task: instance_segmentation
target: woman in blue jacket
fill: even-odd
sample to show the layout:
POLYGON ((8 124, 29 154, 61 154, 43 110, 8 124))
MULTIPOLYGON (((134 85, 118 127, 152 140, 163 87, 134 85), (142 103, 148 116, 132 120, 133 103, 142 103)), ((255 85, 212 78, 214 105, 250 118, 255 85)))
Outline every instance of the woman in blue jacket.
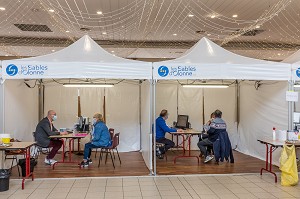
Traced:
POLYGON ((111 143, 111 139, 110 134, 106 125, 103 121, 104 121, 102 115, 98 113, 96 113, 93 117, 93 122, 92 120, 93 128, 91 135, 92 133, 92 138, 91 142, 85 144, 84 153, 84 158, 82 162, 81 161, 81 166, 86 167, 88 167, 90 163, 92 163, 91 159, 90 158, 91 154, 91 150, 94 148, 98 148, 110 146, 112 142, 111 143))

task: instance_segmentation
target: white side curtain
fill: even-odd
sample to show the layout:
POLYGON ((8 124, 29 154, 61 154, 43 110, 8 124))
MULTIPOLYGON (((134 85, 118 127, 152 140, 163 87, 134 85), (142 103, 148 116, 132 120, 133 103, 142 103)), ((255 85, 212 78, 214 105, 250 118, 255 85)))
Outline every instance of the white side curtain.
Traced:
MULTIPOLYGON (((140 150, 140 139, 139 116, 139 87, 137 83, 130 84, 128 83, 121 83, 111 88, 80 88, 81 114, 91 119, 96 112, 103 114, 103 108, 104 94, 106 98, 106 123, 109 128, 114 128, 116 133, 120 132, 120 143, 118 150, 121 152, 135 151, 140 150)), ((77 102, 78 92, 77 88, 66 88, 61 85, 54 84, 56 85, 46 85, 45 92, 45 115, 48 110, 53 109, 57 112, 58 118, 55 124, 56 129, 64 127, 72 128, 77 121, 77 102)), ((85 138, 82 142, 82 146, 89 141, 89 138, 85 138)))
POLYGON ((4 84, 5 89, 4 100, 4 113, 5 119, 4 117, 5 126, 4 133, 10 134, 12 138, 15 138, 22 141, 33 141, 33 137, 32 132, 35 131, 36 125, 38 122, 38 90, 37 86, 34 88, 29 88, 24 84, 24 80, 6 80, 4 84))
MULTIPOLYGON (((3 87, 4 88, 3 84, 0 83, 0 134, 3 133, 4 133, 4 125, 3 127, 4 123, 4 91, 3 87)), ((0 80, 1 82, 1 77, 0 80)))
MULTIPOLYGON (((287 90, 288 84, 287 82, 267 82, 263 84, 256 90, 253 82, 242 82, 240 89, 240 101, 241 105, 240 110, 239 136, 238 150, 244 153, 264 160, 266 152, 265 146, 256 140, 260 138, 265 138, 272 139, 272 128, 274 127, 278 130, 286 130, 288 126, 288 104, 285 99, 285 95, 287 90)), ((281 149, 277 149, 273 155, 273 160, 274 164, 278 165, 281 149)))
POLYGON ((141 150, 144 161, 150 171, 152 170, 152 142, 151 123, 151 112, 150 108, 151 99, 150 92, 151 86, 149 81, 144 81, 141 85, 141 150))

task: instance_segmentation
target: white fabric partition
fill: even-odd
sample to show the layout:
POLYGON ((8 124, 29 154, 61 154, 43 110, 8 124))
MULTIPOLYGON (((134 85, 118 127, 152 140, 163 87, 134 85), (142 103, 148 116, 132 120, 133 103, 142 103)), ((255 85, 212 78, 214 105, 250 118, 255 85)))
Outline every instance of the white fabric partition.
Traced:
POLYGON ((137 84, 135 85, 123 83, 115 86, 116 87, 106 89, 107 96, 106 101, 107 105, 106 106, 106 115, 107 125, 115 129, 115 133, 120 132, 120 144, 118 148, 121 152, 136 151, 140 150, 140 133, 139 110, 139 85, 137 84))
POLYGON ((38 122, 38 87, 33 88, 29 88, 24 84, 23 80, 18 80, 14 81, 10 80, 6 80, 4 84, 5 88, 4 99, 4 113, 5 119, 4 117, 5 126, 4 133, 12 134, 10 136, 23 141, 32 141, 33 137, 32 132, 35 131, 36 125, 38 122))
MULTIPOLYGON (((2 85, 0 81, 0 134, 3 133, 4 133, 4 101, 3 103, 4 99, 4 88, 3 83, 2 85)), ((0 80, 1 82, 1 78, 0 76, 0 80)), ((1 76, 1 72, 0 74, 1 76)))
POLYGON ((151 116, 152 118, 151 111, 151 105, 150 107, 151 101, 151 91, 150 93, 151 86, 149 81, 144 81, 141 85, 141 150, 144 161, 150 171, 152 171, 152 166, 153 168, 152 161, 152 141, 151 122, 151 116))
MULTIPOLYGON (((287 89, 287 82, 280 82, 272 84, 269 81, 267 85, 262 85, 256 90, 253 82, 245 82, 241 84, 240 91, 240 99, 241 105, 240 112, 239 135, 240 137, 238 145, 238 150, 243 153, 256 157, 260 159, 265 159, 265 146, 257 141, 257 139, 266 137, 272 139, 272 128, 274 127, 277 129, 286 130, 288 122, 287 121, 288 116, 287 103, 285 100, 285 96, 287 89)), ((273 160, 274 164, 278 165, 280 153, 281 149, 277 149, 273 156, 273 160)))
MULTIPOLYGON (((104 94, 106 98, 106 123, 109 128, 114 128, 116 133, 120 132, 120 143, 118 150, 121 152, 135 151, 140 150, 140 139, 139 116, 139 86, 125 83, 117 84, 112 88, 86 88, 80 88, 81 111, 82 115, 91 118, 97 112, 103 113, 103 108, 104 94)), ((77 88, 66 88, 61 85, 47 85, 45 89, 45 110, 54 109, 57 113, 58 119, 55 123, 56 128, 66 127, 73 127, 77 120, 77 97, 78 95, 77 88)), ((82 145, 90 140, 87 137, 82 143, 82 145)))

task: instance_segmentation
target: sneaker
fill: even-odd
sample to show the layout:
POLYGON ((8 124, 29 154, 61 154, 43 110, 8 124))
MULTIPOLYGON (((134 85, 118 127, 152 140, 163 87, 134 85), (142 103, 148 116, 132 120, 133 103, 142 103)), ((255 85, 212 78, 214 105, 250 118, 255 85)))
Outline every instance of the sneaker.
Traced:
POLYGON ((92 164, 92 160, 90 159, 87 160, 88 164, 92 164))
POLYGON ((88 167, 89 165, 88 161, 84 162, 83 160, 80 164, 81 167, 88 167))
POLYGON ((159 149, 158 147, 156 150, 156 156, 160 156, 162 153, 159 149))
POLYGON ((213 158, 213 156, 207 156, 205 159, 204 163, 206 163, 212 160, 213 158))
POLYGON ((52 165, 57 162, 57 161, 53 159, 49 159, 45 158, 45 162, 44 160, 45 164, 50 165, 52 165))

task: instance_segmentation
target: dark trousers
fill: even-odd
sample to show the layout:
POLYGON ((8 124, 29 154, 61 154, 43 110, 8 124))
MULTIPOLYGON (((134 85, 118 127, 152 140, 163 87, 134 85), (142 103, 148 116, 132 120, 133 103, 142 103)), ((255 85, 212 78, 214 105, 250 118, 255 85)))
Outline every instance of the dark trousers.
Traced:
POLYGON ((82 159, 89 159, 91 155, 91 152, 93 148, 102 148, 100 147, 95 145, 90 142, 88 143, 86 143, 84 149, 84 158, 82 159))
POLYGON ((213 142, 212 142, 208 140, 210 139, 207 138, 203 139, 204 140, 198 142, 198 144, 197 144, 202 154, 206 157, 208 155, 207 152, 207 147, 213 147, 213 142))
POLYGON ((48 153, 47 159, 53 159, 55 155, 56 155, 58 151, 61 147, 63 143, 62 140, 56 140, 52 139, 54 140, 50 140, 49 148, 52 147, 52 149, 49 154, 48 153))
POLYGON ((159 148, 162 154, 163 154, 171 148, 173 148, 175 145, 176 144, 172 141, 166 138, 161 138, 157 140, 156 141, 156 142, 166 144, 164 145, 166 146, 162 147, 159 148))

